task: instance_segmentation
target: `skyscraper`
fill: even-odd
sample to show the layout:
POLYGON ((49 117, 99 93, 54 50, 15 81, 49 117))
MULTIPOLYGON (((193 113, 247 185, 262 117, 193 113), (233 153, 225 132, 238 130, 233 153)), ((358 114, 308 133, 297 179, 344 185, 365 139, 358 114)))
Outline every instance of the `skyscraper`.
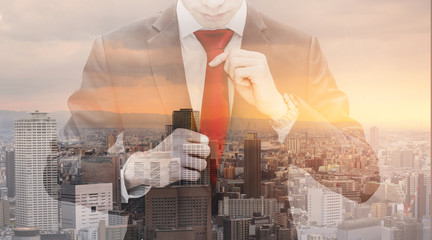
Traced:
POLYGON ((426 215, 426 199, 427 201, 426 191, 425 176, 423 173, 419 173, 418 175, 417 198, 417 209, 416 216, 418 221, 421 222, 422 222, 423 216, 426 215))
POLYGON ((375 126, 374 126, 370 128, 370 140, 369 142, 372 148, 376 151, 378 149, 379 145, 379 129, 375 126))
POLYGON ((248 197, 255 198, 259 198, 261 193, 261 140, 257 139, 257 133, 248 133, 247 137, 244 141, 244 185, 245 193, 248 197))
POLYGON ((164 137, 168 137, 173 131, 173 125, 165 125, 165 132, 164 137))
POLYGON ((15 197, 15 152, 13 149, 9 149, 7 150, 6 151, 6 182, 8 190, 8 197, 12 198, 15 197))
POLYGON ((36 110, 26 119, 16 120, 14 125, 15 133, 15 151, 16 217, 17 227, 36 227, 43 231, 57 231, 59 223, 58 218, 57 186, 57 157, 58 153, 57 146, 57 125, 56 120, 49 117, 47 113, 42 113, 36 110))
MULTIPOLYGON (((172 133, 175 129, 180 128, 187 129, 193 131, 199 131, 199 126, 200 116, 198 111, 194 111, 191 109, 181 109, 178 111, 173 111, 172 116, 172 125, 165 125, 165 135, 167 136, 172 133)), ((201 172, 201 176, 199 180, 195 181, 187 181, 183 180, 178 183, 183 186, 196 185, 206 185, 210 186, 210 174, 209 172, 210 164, 207 164, 207 169, 201 172)), ((197 155, 201 152, 206 150, 201 148, 203 147, 198 144, 194 144, 184 144, 183 149, 191 153, 196 153, 197 155)), ((189 162, 189 158, 184 160, 189 162)), ((188 158, 191 156, 186 156, 188 158)))
POLYGON ((300 142, 298 138, 294 138, 290 137, 292 138, 287 138, 285 142, 285 147, 288 152, 294 153, 298 153, 300 149, 300 142))
POLYGON ((314 188, 310 188, 308 191, 308 218, 309 222, 316 222, 317 225, 324 226, 330 226, 338 224, 342 221, 342 195, 326 189, 314 188))
POLYGON ((193 229, 195 235, 195 239, 211 239, 211 191, 209 187, 205 186, 190 186, 186 187, 182 186, 172 186, 174 187, 154 188, 145 195, 145 209, 146 213, 145 224, 147 235, 152 235, 157 228, 189 228, 193 229))
POLYGON ((178 128, 182 128, 187 129, 194 131, 198 131, 199 129, 200 115, 198 111, 194 111, 191 109, 181 109, 178 111, 173 111, 172 116, 172 131, 173 131, 178 128))
POLYGON ((112 146, 115 144, 116 140, 116 135, 112 134, 108 134, 106 137, 106 148, 107 150, 112 146))
POLYGON ((82 156, 81 159, 82 184, 105 183, 112 183, 112 200, 114 204, 119 205, 121 200, 120 191, 120 160, 118 156, 82 156))
POLYGON ((9 201, 5 200, 0 200, 0 227, 2 228, 10 225, 11 212, 10 207, 9 201))

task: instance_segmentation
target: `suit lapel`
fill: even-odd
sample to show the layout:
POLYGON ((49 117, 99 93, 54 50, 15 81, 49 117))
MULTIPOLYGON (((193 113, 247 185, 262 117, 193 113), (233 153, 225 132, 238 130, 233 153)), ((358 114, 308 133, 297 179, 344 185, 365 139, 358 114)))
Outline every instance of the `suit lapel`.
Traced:
POLYGON ((264 34, 264 32, 267 27, 264 22, 260 14, 252 7, 248 7, 246 21, 242 41, 242 49, 264 53, 268 58, 270 53, 270 48, 269 41, 264 34))
POLYGON ((148 53, 153 76, 156 87, 164 106, 166 114, 171 114, 173 110, 177 110, 181 108, 191 108, 190 99, 187 87, 179 37, 178 23, 176 15, 175 5, 163 12, 159 18, 154 22, 153 27, 160 32, 148 40, 148 53))

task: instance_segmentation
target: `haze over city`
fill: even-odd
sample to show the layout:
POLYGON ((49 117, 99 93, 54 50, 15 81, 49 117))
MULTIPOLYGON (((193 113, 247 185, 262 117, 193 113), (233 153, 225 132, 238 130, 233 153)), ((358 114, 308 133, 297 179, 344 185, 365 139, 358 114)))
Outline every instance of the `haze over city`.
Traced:
MULTIPOLYGON (((252 1, 263 12, 298 29, 319 36, 321 47, 328 60, 330 69, 334 75, 339 87, 349 96, 351 116, 366 126, 376 125, 385 128, 416 130, 430 130, 430 1, 350 1, 338 0, 326 2, 316 0, 304 2, 273 0, 274 3, 252 1), (274 5, 283 6, 275 10, 274 5)), ((67 99, 80 86, 82 70, 94 38, 98 35, 156 12, 174 1, 140 1, 134 0, 118 2, 114 1, 98 1, 50 2, 46 4, 25 0, 11 1, 7 0, 0 3, 0 33, 3 37, 0 41, 0 110, 31 111, 37 109, 50 112, 68 110, 67 99)))

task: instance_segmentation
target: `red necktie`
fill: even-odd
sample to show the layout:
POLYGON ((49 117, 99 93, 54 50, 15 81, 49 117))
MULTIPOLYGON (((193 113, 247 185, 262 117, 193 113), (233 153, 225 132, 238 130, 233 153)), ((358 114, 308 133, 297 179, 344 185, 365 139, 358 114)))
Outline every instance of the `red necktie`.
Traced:
POLYGON ((197 31, 194 33, 198 40, 200 42, 207 54, 207 60, 204 91, 201 111, 200 132, 209 137, 211 150, 210 163, 210 175, 211 181, 213 188, 216 184, 217 178, 217 170, 219 166, 221 155, 222 155, 230 119, 230 115, 227 80, 226 75, 223 69, 223 63, 216 67, 211 67, 207 64, 214 59, 218 55, 222 53, 233 36, 233 31, 226 29, 222 29, 218 30, 209 30, 197 31))

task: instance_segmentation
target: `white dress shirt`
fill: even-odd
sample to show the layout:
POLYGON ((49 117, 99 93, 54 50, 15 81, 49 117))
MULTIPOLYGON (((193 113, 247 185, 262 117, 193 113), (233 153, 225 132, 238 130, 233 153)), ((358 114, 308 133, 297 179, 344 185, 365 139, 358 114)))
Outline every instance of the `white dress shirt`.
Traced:
MULTIPOLYGON (((193 32, 200 30, 205 30, 194 18, 180 0, 177 4, 177 15, 183 63, 184 65, 185 74, 191 105, 194 111, 201 111, 205 80, 205 76, 207 59, 206 53, 201 44, 195 36, 193 32)), ((243 32, 246 21, 247 8, 245 0, 237 12, 226 26, 226 28, 231 30, 235 33, 224 50, 236 49, 240 49, 242 40, 243 32)), ((234 93, 234 87, 232 82, 227 79, 228 86, 230 113, 232 112, 234 93)))

